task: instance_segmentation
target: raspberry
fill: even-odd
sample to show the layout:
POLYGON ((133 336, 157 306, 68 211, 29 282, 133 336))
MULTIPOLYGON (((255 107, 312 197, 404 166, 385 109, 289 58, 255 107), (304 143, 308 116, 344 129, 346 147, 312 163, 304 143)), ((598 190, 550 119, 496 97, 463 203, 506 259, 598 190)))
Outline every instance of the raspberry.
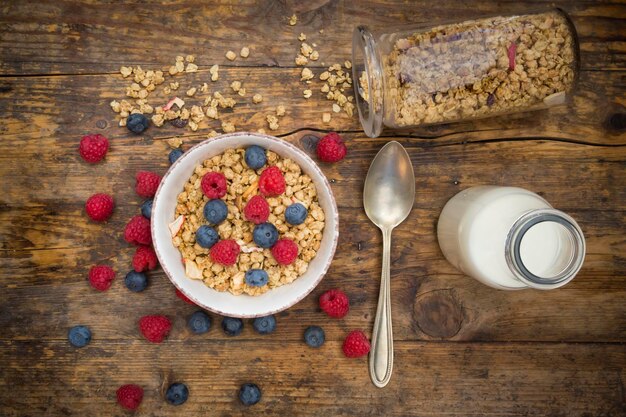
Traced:
POLYGON ((278 196, 284 192, 286 187, 286 183, 283 175, 281 171, 278 167, 274 166, 270 166, 263 171, 260 176, 259 183, 259 188, 262 195, 266 197, 278 196))
POLYGON ((370 344, 367 338, 363 332, 359 330, 354 331, 350 332, 344 341, 342 348, 345 356, 351 358, 355 358, 363 356, 370 352, 370 344))
POLYGON ((157 256, 153 248, 149 246, 138 246, 135 253, 133 257, 132 263, 133 267, 136 272, 142 272, 146 270, 150 270, 155 268, 158 262, 157 256))
POLYGON ((92 135, 82 136, 79 147, 79 152, 81 156, 86 162, 93 163, 98 162, 104 158, 107 152, 109 145, 107 138, 99 134, 92 135))
POLYGON ((133 216, 126 226, 124 232, 124 239, 129 243, 136 245, 152 245, 152 239, 150 227, 150 222, 151 221, 140 215, 135 215, 137 216, 133 216))
POLYGON ((195 305, 195 303, 183 294, 180 290, 176 288, 176 296, 185 302, 189 304, 195 305))
POLYGON ((210 256, 213 261, 226 266, 234 265, 240 252, 240 248, 236 241, 232 239, 225 240, 221 240, 211 247, 210 252, 210 256))
POLYGON ((158 174, 152 172, 146 171, 141 171, 136 174, 136 181, 135 190, 138 195, 145 198, 151 198, 155 195, 159 185, 161 178, 158 174))
POLYGON ((99 222, 106 221, 111 215, 113 211, 114 207, 114 200, 110 195, 101 193, 92 195, 87 201, 85 205, 85 209, 88 216, 93 220, 99 222))
POLYGON ((89 272, 89 282, 92 287, 99 291, 105 291, 110 288, 111 284, 115 277, 115 272, 111 267, 103 265, 98 265, 92 267, 89 272))
POLYGON ((210 172, 205 174, 202 178, 201 183, 201 187, 204 194, 210 199, 218 199, 222 197, 226 194, 227 188, 227 182, 224 174, 217 172, 210 172))
POLYGON ((268 202, 260 195, 255 195, 249 200, 244 208, 244 212, 245 218, 253 223, 258 225, 258 224, 266 222, 270 214, 270 210, 268 202))
POLYGON ((294 262, 297 257, 298 253, 298 247, 296 243, 291 240, 286 238, 283 238, 278 240, 272 248, 271 252, 273 256, 278 263, 282 265, 288 265, 294 262))
POLYGON ((166 316, 160 315, 148 315, 141 318, 139 322, 139 328, 143 336, 149 341, 153 343, 161 343, 168 334, 171 328, 171 321, 166 316))
POLYGON ((331 317, 340 318, 344 317, 349 312, 349 300, 346 294, 342 291, 338 289, 331 289, 320 296, 319 301, 319 307, 331 317))
POLYGON ((335 132, 331 132, 323 137, 318 143, 317 148, 317 154, 320 160, 327 162, 337 162, 343 159, 347 153, 347 149, 340 136, 335 132))
POLYGON ((121 386, 116 392, 117 401, 120 406, 129 410, 133 410, 137 409, 142 401, 144 393, 143 389, 139 386, 134 384, 129 384, 121 386))

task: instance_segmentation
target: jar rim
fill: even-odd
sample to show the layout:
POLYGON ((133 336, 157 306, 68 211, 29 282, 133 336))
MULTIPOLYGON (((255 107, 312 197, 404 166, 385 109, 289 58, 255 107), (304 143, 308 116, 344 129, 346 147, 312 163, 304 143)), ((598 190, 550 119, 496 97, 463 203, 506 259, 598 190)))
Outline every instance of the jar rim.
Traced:
POLYGON ((584 235, 576 221, 568 215, 556 209, 538 209, 523 214, 512 226, 507 236, 505 248, 505 258, 510 269, 517 279, 531 287, 538 289, 553 289, 563 286, 573 279, 582 267, 586 251, 584 235), (533 227, 546 222, 552 222, 564 227, 573 243, 573 254, 567 265, 555 275, 547 277, 541 277, 531 272, 524 262, 521 255, 521 246, 523 238, 533 227))
POLYGON ((374 36, 367 26, 360 25, 355 28, 353 32, 352 59, 352 76, 355 99, 360 121, 366 135, 372 138, 376 138, 382 133, 383 125, 383 98, 382 91, 376 91, 376 88, 380 89, 379 85, 383 77, 382 70, 382 63, 374 36), (364 95, 363 88, 360 82, 361 73, 360 75, 361 67, 364 72, 368 84, 367 88, 368 92, 364 95), (379 103, 374 102, 378 99, 379 103))

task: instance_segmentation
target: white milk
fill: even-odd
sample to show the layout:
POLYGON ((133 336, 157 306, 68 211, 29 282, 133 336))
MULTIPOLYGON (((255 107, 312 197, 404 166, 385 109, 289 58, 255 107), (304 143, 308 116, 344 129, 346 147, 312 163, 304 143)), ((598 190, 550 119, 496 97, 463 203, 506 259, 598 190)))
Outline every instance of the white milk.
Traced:
POLYGON ((538 195, 518 187, 479 186, 464 190, 448 201, 441 214, 437 229, 439 243, 444 256, 457 268, 487 285, 501 289, 518 289, 532 287, 546 289, 558 287, 571 280, 581 267, 584 254, 584 239, 578 226, 573 219, 553 208, 548 202, 538 195), (520 244, 515 247, 516 240, 520 244))

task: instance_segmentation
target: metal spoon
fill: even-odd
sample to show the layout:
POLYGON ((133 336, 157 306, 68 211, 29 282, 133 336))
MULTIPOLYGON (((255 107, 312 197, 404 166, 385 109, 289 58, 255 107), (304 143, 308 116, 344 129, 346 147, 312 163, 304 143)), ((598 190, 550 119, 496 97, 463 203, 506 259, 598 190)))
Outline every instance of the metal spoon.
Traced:
POLYGON ((412 208, 415 197, 415 178, 412 163, 405 149, 396 140, 386 144, 379 152, 371 163, 365 182, 363 197, 365 211, 370 220, 381 229, 383 236, 383 256, 381 280, 377 310, 373 332, 371 349, 369 357, 369 368, 372 381, 377 387, 384 387, 390 380, 393 364, 393 347, 392 324, 390 297, 390 253, 391 233, 394 228, 406 219, 412 208))

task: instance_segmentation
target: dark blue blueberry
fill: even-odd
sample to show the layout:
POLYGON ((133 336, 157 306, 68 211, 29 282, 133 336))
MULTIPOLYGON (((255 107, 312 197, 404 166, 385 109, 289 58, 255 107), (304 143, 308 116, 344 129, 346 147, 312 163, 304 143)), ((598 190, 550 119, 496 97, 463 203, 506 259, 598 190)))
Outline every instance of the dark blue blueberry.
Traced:
POLYGON ((205 204, 204 211, 204 215, 206 219, 210 224, 215 225, 220 223, 227 218, 228 211, 227 207, 223 200, 218 199, 214 199, 209 201, 205 204))
POLYGON ((274 316, 270 315, 271 316, 260 317, 256 318, 253 322, 253 327, 258 333, 263 334, 267 334, 271 333, 275 330, 276 326, 276 320, 274 316))
POLYGON ((248 166, 253 169, 258 169, 262 167, 266 164, 267 160, 265 149, 257 145, 252 145, 246 149, 245 154, 245 161, 248 166))
POLYGON ((225 333, 230 336, 237 336, 242 332, 243 328, 243 322, 240 318, 224 317, 222 321, 222 327, 225 333))
POLYGON ((267 284, 269 278, 267 272, 261 269, 251 269, 245 272, 245 280, 248 286, 259 287, 263 286, 267 284))
POLYGON ((138 134, 142 133, 146 129, 147 129, 149 125, 149 121, 143 114, 135 113, 128 116, 126 123, 127 128, 132 132, 138 134))
POLYGON ((125 278, 125 285, 130 291, 135 292, 140 292, 144 290, 148 285, 148 281, 147 277, 144 273, 138 272, 133 270, 128 273, 125 278))
POLYGON ((300 203, 295 203, 287 207, 285 211, 285 219, 289 224, 296 225, 302 224, 305 220, 308 214, 307 209, 300 203))
POLYGON ((83 347, 90 343, 91 337, 91 332, 88 327, 80 325, 71 328, 68 333, 68 339, 71 344, 76 347, 83 347))
POLYGON ((154 200, 150 199, 145 201, 144 202, 141 206, 141 214, 145 217, 149 219, 151 218, 151 214, 153 203, 153 201, 154 200))
POLYGON ((191 331, 196 334, 200 334, 208 332, 211 326, 211 318, 206 312, 202 311, 197 311, 193 313, 188 322, 188 325, 191 331))
POLYGON ((218 233, 215 229, 211 227, 206 225, 201 225, 196 232, 196 241, 198 244, 200 246, 207 249, 211 248, 219 239, 218 233))
POLYGON ((253 405, 257 403, 261 400, 261 392, 259 388, 256 384, 250 383, 246 383, 241 386, 239 393, 239 399, 244 405, 249 406, 253 405))
POLYGON ((304 333, 304 339, 307 345, 312 347, 317 348, 323 345, 325 341, 325 334, 322 328, 318 326, 309 326, 304 333))
POLYGON ((180 158, 183 154, 183 153, 182 149, 178 148, 175 149, 174 149, 169 153, 168 157, 170 164, 174 164, 175 161, 180 158))
POLYGON ((271 248, 275 244, 278 239, 278 231, 274 225, 266 222, 255 226, 253 232, 253 239, 255 243, 259 246, 263 248, 271 248))
POLYGON ((167 402, 173 405, 177 406, 183 404, 187 400, 189 395, 189 391, 186 385, 182 383, 172 383, 168 388, 165 395, 167 402))

